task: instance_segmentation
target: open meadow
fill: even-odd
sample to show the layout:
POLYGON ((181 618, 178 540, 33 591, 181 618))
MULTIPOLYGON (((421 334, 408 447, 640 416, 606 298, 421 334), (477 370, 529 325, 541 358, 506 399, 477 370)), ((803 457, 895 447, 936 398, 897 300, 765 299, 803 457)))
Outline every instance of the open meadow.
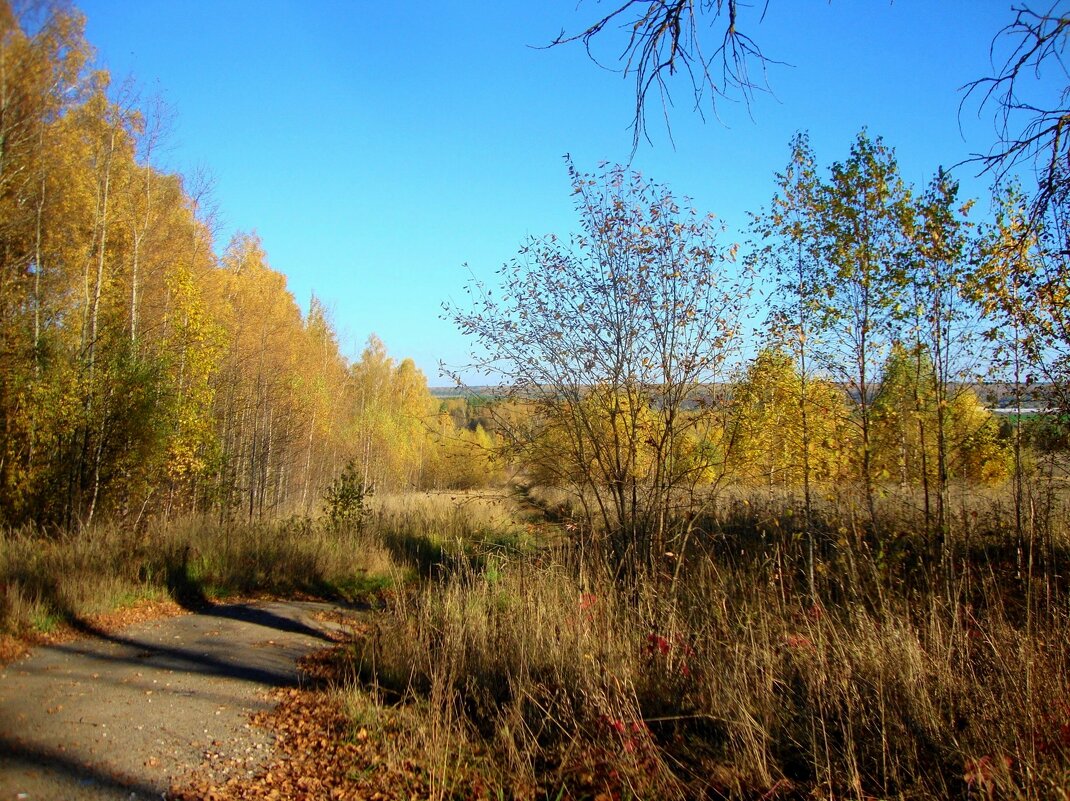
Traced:
POLYGON ((331 697, 349 719, 349 733, 376 740, 384 786, 437 798, 1058 798, 1070 782, 1070 611, 1066 573, 1068 553, 1065 500, 1053 496, 1029 523, 1030 539, 1014 542, 1007 493, 995 490, 959 499, 941 570, 927 569, 925 539, 918 536, 918 499, 890 494, 882 500, 878 530, 861 524, 863 499, 830 494, 819 502, 820 535, 811 590, 797 495, 781 491, 730 492, 711 507, 689 549, 638 582, 622 584, 579 547, 575 523, 558 492, 517 486, 485 491, 397 495, 369 502, 359 530, 335 531, 323 520, 254 527, 187 523, 144 535, 137 550, 115 532, 48 540, 10 533, 0 552, 6 630, 44 629, 139 598, 222 599, 236 593, 344 598, 376 608, 375 621, 341 656, 331 697))

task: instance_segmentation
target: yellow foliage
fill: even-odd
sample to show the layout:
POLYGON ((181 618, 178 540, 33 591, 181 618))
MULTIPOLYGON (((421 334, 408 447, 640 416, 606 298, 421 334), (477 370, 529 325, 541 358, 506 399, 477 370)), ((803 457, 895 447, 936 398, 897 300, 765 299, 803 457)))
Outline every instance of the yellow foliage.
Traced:
POLYGON ((781 350, 767 349, 758 355, 734 389, 731 406, 731 439, 728 457, 733 477, 746 483, 773 485, 801 485, 807 464, 813 482, 829 482, 841 479, 850 472, 857 447, 857 435, 847 421, 848 413, 844 392, 825 381, 811 378, 804 383, 796 372, 790 356, 781 350), (806 411, 805 427, 802 413, 806 411))

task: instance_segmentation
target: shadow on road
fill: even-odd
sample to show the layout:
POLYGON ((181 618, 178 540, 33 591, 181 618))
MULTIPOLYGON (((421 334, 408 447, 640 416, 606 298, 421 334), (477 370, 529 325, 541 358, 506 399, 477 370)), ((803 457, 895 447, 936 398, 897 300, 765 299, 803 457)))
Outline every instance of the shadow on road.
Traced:
POLYGON ((165 723, 171 739, 179 729, 185 734, 174 742, 194 742, 220 706, 236 709, 259 704, 257 688, 292 688, 316 683, 296 666, 300 656, 334 641, 327 626, 306 622, 316 606, 280 603, 201 605, 194 615, 177 617, 156 625, 117 633, 72 613, 65 616, 70 627, 83 636, 75 640, 47 645, 9 671, 9 684, 0 704, 0 798, 7 798, 12 781, 25 782, 28 789, 46 788, 45 795, 30 793, 28 798, 157 799, 166 787, 152 786, 157 779, 141 772, 137 762, 111 751, 119 744, 65 731, 62 727, 94 717, 106 698, 111 710, 129 707, 149 731, 126 738, 136 748, 156 749, 157 728, 165 723), (198 705, 190 720, 177 725, 171 711, 198 705), (159 698, 166 699, 159 709, 141 706, 159 698), (46 725, 40 719, 61 711, 46 725), (100 766, 104 763, 121 766, 121 771, 100 766), (56 788, 71 788, 69 796, 56 788), (234 680, 225 685, 215 679, 234 680))
POLYGON ((45 770, 53 774, 57 774, 86 790, 96 790, 125 798, 146 799, 160 799, 161 789, 128 776, 115 775, 95 768, 52 748, 26 745, 15 738, 0 733, 0 766, 14 770, 45 770))
POLYGON ((253 624, 277 631, 307 636, 331 642, 332 638, 321 630, 294 619, 283 616, 262 607, 248 604, 231 604, 227 605, 212 605, 195 611, 204 615, 253 624))
MULTIPOLYGON (((136 665, 148 662, 154 667, 190 673, 236 679, 276 687, 297 686, 300 675, 294 670, 268 668, 237 660, 227 643, 210 644, 218 653, 205 649, 211 646, 202 640, 189 646, 167 645, 107 631, 80 617, 71 615, 68 619, 71 626, 89 640, 50 646, 56 650, 75 654, 98 661, 136 665), (101 651, 91 647, 94 641, 120 646, 118 651, 101 651)), ((200 615, 256 625, 272 631, 309 637, 328 643, 333 641, 326 633, 302 622, 250 604, 208 605, 192 611, 200 615)))

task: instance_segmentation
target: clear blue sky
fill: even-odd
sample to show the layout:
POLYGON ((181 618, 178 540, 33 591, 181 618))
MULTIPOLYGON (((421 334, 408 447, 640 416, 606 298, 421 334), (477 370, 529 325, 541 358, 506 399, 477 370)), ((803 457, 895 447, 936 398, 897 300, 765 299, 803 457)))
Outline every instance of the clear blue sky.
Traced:
MULTIPOLYGON (((331 307, 347 353, 357 354, 369 333, 379 334, 395 357, 412 356, 433 385, 447 383, 438 373, 439 359, 456 366, 466 361, 467 344, 440 315, 443 300, 462 298, 467 271, 484 278, 513 256, 527 235, 569 232, 575 220, 562 155, 569 152, 579 168, 594 170, 600 161, 627 162, 631 153, 632 83, 591 63, 580 46, 540 50, 562 29, 579 30, 610 4, 584 0, 414 0, 410 2, 239 0, 74 0, 87 16, 87 35, 116 83, 130 75, 146 94, 160 93, 178 113, 163 167, 188 172, 203 166, 211 172, 221 218, 220 243, 236 230, 256 230, 303 308, 313 291, 331 307)), ((989 72, 989 44, 995 32, 1011 20, 1010 0, 771 0, 764 22, 750 9, 742 24, 768 56, 793 66, 770 67, 772 95, 760 96, 751 109, 722 102, 721 121, 700 119, 683 84, 677 88, 672 119, 673 148, 656 116, 650 120, 654 143, 640 145, 633 166, 726 221, 726 243, 772 193, 772 174, 786 163, 788 140, 796 130, 807 129, 822 165, 842 158, 862 125, 895 147, 905 179, 923 185, 939 165, 949 166, 992 142, 992 119, 957 113, 963 83, 989 72)), ((983 198, 987 184, 968 167, 958 170, 965 193, 983 198)), ((605 55, 621 39, 605 39, 605 55)))

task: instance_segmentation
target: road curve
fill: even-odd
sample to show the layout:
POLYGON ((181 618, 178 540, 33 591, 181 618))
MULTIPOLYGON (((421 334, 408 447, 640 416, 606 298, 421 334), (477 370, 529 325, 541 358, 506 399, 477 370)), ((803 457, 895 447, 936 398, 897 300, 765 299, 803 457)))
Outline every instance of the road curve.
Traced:
POLYGON ((27 656, 0 669, 0 801, 50 801, 62 799, 160 799, 174 781, 181 780, 211 756, 224 755, 228 771, 252 771, 271 751, 271 734, 250 725, 251 714, 269 708, 268 689, 296 685, 302 680, 295 663, 303 655, 331 644, 339 625, 322 621, 331 604, 277 600, 261 603, 219 605, 194 613, 137 624, 113 633, 85 626, 84 637, 72 642, 37 647, 27 656))

